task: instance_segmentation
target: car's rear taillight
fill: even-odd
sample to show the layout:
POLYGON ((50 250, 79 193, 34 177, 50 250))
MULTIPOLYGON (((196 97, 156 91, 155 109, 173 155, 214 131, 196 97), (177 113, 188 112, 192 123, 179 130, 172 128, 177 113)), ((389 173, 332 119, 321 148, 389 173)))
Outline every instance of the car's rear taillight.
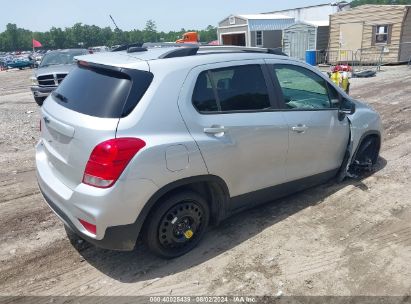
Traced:
POLYGON ((96 225, 90 223, 84 220, 80 219, 79 220, 79 221, 86 230, 91 233, 95 235, 97 234, 96 231, 96 225))
POLYGON ((136 138, 118 138, 105 141, 99 144, 93 149, 86 166, 83 178, 83 183, 100 188, 110 188, 117 180, 130 161, 139 150, 143 148, 146 144, 143 140, 136 138))

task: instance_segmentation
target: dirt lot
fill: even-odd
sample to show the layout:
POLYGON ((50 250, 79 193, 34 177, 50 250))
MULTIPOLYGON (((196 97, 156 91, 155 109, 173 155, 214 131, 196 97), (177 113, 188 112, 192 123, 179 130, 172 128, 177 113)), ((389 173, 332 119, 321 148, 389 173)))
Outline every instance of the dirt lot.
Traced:
POLYGON ((38 137, 39 111, 28 89, 30 71, 18 71, 0 72, 0 291, 0 295, 227 295, 234 294, 257 295, 387 295, 410 295, 411 291, 411 90, 411 70, 405 66, 383 68, 375 79, 352 79, 352 95, 367 101, 381 113, 385 130, 382 152, 376 172, 360 180, 349 179, 340 184, 330 183, 234 216, 219 226, 211 229, 200 246, 189 254, 171 261, 166 261, 150 256, 141 245, 133 252, 122 253, 98 249, 84 243, 75 243, 74 247, 66 237, 63 226, 44 203, 37 187, 34 166, 34 146, 38 137))

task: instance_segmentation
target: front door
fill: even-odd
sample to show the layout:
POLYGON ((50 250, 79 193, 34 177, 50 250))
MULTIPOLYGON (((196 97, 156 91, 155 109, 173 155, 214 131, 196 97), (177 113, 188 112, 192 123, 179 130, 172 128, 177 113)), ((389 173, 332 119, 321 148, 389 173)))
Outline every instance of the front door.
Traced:
POLYGON ((340 24, 340 30, 339 37, 340 49, 345 50, 350 50, 355 51, 362 48, 363 34, 363 25, 362 21, 357 23, 352 23, 340 24))
POLYGON ((289 129, 289 149, 287 157, 287 180, 294 180, 338 169, 342 163, 348 143, 350 131, 347 117, 340 119, 338 114, 339 102, 337 91, 318 73, 299 65, 289 64, 279 64, 270 66, 273 71, 273 75, 283 101, 284 113, 289 129))

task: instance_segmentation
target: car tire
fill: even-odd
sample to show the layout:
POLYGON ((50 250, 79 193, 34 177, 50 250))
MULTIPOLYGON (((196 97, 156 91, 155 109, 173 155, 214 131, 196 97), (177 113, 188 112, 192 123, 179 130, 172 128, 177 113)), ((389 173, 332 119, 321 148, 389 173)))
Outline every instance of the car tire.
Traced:
POLYGON ((44 97, 34 97, 34 98, 36 102, 39 106, 42 106, 45 99, 44 97))
POLYGON ((371 165, 375 165, 377 162, 379 154, 379 147, 378 142, 376 137, 371 136, 366 138, 361 142, 356 155, 356 160, 360 162, 361 163, 365 163, 369 162, 371 165))
POLYGON ((146 226, 144 238, 146 244, 151 252, 158 256, 169 259, 180 256, 190 251, 199 243, 205 232, 209 222, 209 207, 205 199, 197 193, 192 191, 185 191, 173 194, 165 198, 155 206, 153 211, 149 216, 149 221, 146 226))
POLYGON ((374 136, 368 136, 362 140, 355 154, 351 165, 349 171, 356 175, 360 174, 365 171, 372 171, 374 167, 378 161, 380 145, 380 141, 378 137, 374 136))

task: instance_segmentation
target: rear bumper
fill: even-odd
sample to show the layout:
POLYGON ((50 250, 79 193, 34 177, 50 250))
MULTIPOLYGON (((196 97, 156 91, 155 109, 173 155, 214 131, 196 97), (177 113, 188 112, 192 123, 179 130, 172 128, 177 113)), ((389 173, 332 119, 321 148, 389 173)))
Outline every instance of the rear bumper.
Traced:
POLYGON ((108 189, 95 188, 81 183, 71 188, 64 184, 54 166, 50 162, 41 140, 36 147, 36 170, 38 185, 46 202, 58 217, 80 237, 99 247, 115 250, 133 250, 144 219, 139 216, 143 208, 149 199, 158 189, 151 181, 142 179, 119 179, 114 186, 108 189), (86 230, 80 222, 80 218, 97 226, 97 234, 95 235, 86 230))
POLYGON ((39 187, 45 201, 52 210, 62 221, 68 227, 79 236, 88 242, 98 247, 106 249, 128 251, 133 250, 137 239, 137 234, 135 228, 134 230, 135 225, 133 224, 119 226, 107 227, 104 238, 100 240, 95 239, 83 234, 72 222, 68 216, 44 193, 40 186, 39 187))
POLYGON ((46 97, 58 87, 56 86, 49 87, 31 86, 31 90, 35 98, 36 97, 46 97))

